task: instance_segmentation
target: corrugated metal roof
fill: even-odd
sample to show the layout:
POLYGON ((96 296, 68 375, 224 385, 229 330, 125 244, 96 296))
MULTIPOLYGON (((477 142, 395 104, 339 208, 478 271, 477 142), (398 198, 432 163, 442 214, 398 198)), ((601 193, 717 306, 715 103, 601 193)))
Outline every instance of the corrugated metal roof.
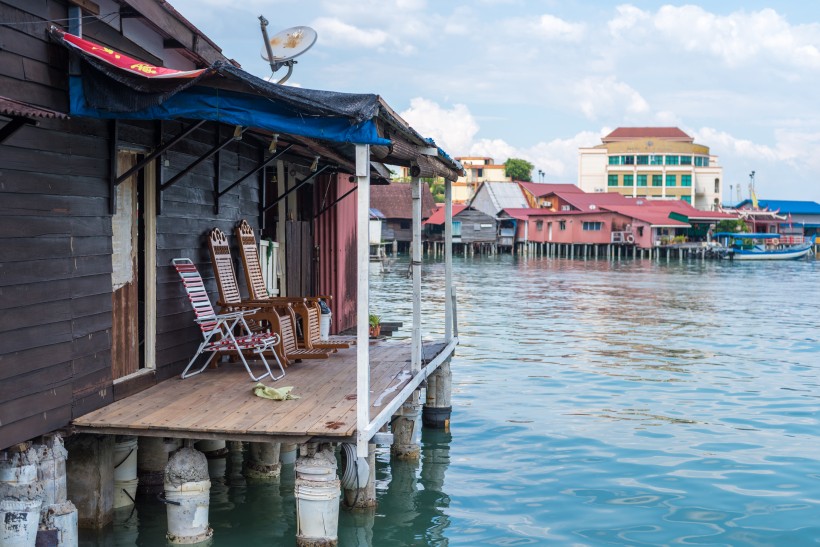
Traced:
POLYGON ((40 118, 47 118, 64 119, 68 117, 67 114, 48 109, 43 108, 2 96, 0 96, 0 114, 11 117, 40 118))
POLYGON ((510 182, 483 182, 483 186, 490 197, 495 206, 496 212, 508 208, 524 208, 529 205, 518 183, 510 182))
MULTIPOLYGON (((370 187, 371 197, 371 208, 377 209, 388 219, 412 219, 412 185, 407 183, 394 183, 387 185, 374 185, 370 187)), ((421 191, 422 197, 422 219, 429 218, 433 213, 436 206, 428 184, 423 182, 421 191)))
POLYGON ((602 138, 602 142, 606 143, 610 142, 651 138, 669 140, 677 140, 687 142, 694 142, 694 139, 677 127, 619 127, 606 136, 602 138))

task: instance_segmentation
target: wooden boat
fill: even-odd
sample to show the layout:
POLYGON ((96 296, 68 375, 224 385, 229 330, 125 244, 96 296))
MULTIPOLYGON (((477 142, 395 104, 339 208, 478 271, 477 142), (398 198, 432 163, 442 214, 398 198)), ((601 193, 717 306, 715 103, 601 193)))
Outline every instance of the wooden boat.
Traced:
POLYGON ((732 260, 789 260, 803 258, 811 252, 811 242, 806 242, 795 244, 787 244, 781 243, 780 234, 768 233, 738 233, 722 232, 715 234, 715 238, 722 243, 720 250, 721 257, 732 260))

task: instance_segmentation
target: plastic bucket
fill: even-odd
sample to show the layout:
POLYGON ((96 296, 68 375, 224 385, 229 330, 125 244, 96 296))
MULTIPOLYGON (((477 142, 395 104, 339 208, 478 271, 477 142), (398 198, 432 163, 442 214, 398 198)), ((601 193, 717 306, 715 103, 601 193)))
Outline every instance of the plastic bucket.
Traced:
POLYGON ((41 509, 43 514, 46 515, 45 521, 41 521, 40 530, 56 530, 58 538, 57 545, 61 547, 72 547, 78 545, 78 512, 76 508, 69 500, 63 503, 47 506, 44 505, 41 509))
POLYGON ((25 464, 21 465, 13 460, 0 460, 0 482, 15 485, 20 485, 33 483, 37 478, 37 466, 34 464, 25 464))
POLYGON ((332 312, 320 314, 320 338, 323 340, 327 340, 329 339, 331 323, 332 323, 332 312))
POLYGON ((114 481, 130 481, 137 478, 137 463, 138 437, 122 437, 116 443, 114 449, 114 481))
POLYGON ((167 516, 168 526, 167 539, 173 544, 190 544, 204 541, 211 537, 213 532, 209 525, 209 500, 211 480, 187 482, 177 486, 165 482, 165 497, 168 502, 167 507, 167 516))
POLYGON ((25 501, 0 500, 0 544, 4 547, 31 547, 35 545, 40 516, 41 500, 25 501))
POLYGON ((295 488, 297 519, 298 526, 297 535, 304 538, 325 538, 333 540, 337 538, 340 493, 338 480, 325 483, 305 483, 297 480, 295 488))
POLYGON ((114 509, 133 505, 139 481, 138 479, 134 479, 130 480, 114 480, 114 509))

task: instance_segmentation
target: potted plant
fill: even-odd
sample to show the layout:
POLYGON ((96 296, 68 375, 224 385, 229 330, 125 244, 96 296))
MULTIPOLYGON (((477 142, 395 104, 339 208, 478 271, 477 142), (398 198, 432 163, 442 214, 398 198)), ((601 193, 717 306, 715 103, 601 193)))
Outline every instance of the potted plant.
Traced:
POLYGON ((374 314, 370 313, 369 316, 369 334, 371 338, 379 337, 381 327, 380 325, 381 319, 379 315, 374 314))

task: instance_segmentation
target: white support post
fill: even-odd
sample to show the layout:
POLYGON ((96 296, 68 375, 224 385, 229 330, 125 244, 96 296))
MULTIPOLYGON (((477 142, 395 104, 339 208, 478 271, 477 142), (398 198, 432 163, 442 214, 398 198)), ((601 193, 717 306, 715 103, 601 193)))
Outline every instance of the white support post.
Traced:
POLYGON ((412 275, 413 299, 411 346, 411 370, 414 376, 420 371, 422 358, 421 329, 421 181, 417 175, 411 179, 412 189, 412 275))
POLYGON ((370 382, 369 367, 369 219, 370 193, 370 156, 369 145, 356 144, 357 208, 357 352, 357 456, 368 457, 368 440, 367 433, 369 422, 369 386, 370 382))
POLYGON ((453 338, 453 332, 454 312, 453 301, 454 295, 453 284, 452 243, 452 181, 445 178, 445 343, 449 343, 453 338))

